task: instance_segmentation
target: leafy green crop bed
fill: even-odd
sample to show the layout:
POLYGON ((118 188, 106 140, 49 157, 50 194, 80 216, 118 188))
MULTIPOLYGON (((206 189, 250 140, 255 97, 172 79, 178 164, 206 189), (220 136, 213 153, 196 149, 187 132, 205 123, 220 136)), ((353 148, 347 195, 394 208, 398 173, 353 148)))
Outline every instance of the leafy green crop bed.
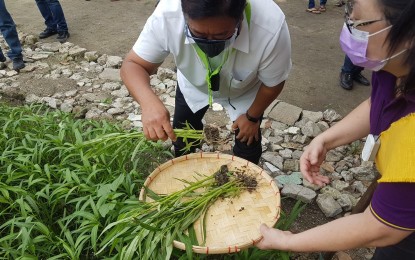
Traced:
MULTIPOLYGON (((104 233, 121 215, 139 208, 138 193, 146 176, 158 165, 171 158, 171 154, 161 143, 149 142, 144 139, 141 133, 125 131, 115 124, 101 121, 75 120, 71 115, 37 106, 27 107, 9 107, 0 104, 0 259, 122 259, 128 249, 130 259, 139 259, 138 251, 131 247, 135 234, 115 235, 112 246, 108 246, 108 233, 104 233)), ((250 249, 234 255, 212 256, 194 256, 195 259, 278 259, 288 257, 287 253, 260 251, 256 249, 250 249)), ((299 203, 288 217, 283 213, 278 225, 282 229, 288 229, 303 208, 299 203)), ((189 259, 184 251, 174 250, 172 259, 189 259)))

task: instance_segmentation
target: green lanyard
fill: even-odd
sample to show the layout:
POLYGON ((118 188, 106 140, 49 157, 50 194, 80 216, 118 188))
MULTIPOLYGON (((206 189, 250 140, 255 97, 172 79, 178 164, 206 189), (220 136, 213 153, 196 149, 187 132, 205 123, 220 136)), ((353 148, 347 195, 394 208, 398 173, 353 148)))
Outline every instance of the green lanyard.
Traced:
MULTIPOLYGON (((221 64, 213 71, 212 72, 211 68, 207 55, 200 48, 197 44, 192 45, 194 46, 196 52, 200 58, 204 65, 207 71, 206 76, 206 81, 208 85, 208 87, 209 107, 211 107, 213 102, 211 78, 216 75, 220 73, 222 67, 227 60, 229 56, 229 49, 223 56, 221 64)), ((244 10, 248 25, 248 28, 250 28, 251 12, 251 6, 249 2, 247 0, 247 4, 244 10)))

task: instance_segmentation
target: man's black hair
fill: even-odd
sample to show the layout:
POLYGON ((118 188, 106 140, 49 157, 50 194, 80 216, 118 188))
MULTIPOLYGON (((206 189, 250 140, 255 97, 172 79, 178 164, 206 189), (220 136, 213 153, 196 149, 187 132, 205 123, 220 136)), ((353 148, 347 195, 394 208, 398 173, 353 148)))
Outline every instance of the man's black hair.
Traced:
POLYGON ((181 0, 182 9, 185 16, 190 19, 195 20, 204 18, 225 16, 237 19, 241 19, 246 4, 246 0, 181 0))

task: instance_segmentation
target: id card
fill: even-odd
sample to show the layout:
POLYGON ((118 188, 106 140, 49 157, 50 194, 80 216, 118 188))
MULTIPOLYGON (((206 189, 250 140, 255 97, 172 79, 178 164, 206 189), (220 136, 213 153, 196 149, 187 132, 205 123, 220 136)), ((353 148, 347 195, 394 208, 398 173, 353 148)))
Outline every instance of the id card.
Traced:
POLYGON ((376 155, 379 149, 380 145, 380 141, 379 136, 375 136, 371 134, 369 134, 366 139, 365 145, 364 145, 361 156, 363 161, 374 161, 376 157, 376 155))

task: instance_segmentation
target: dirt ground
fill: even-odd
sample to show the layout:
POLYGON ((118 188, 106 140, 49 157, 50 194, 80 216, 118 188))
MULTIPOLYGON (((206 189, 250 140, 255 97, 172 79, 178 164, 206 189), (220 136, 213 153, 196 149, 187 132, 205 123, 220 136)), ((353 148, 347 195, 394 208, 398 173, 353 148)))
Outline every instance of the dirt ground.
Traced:
MULTIPOLYGON (((328 108, 332 108, 344 115, 369 96, 370 88, 356 84, 352 91, 347 91, 340 88, 338 82, 339 72, 343 62, 344 56, 339 46, 338 39, 343 20, 343 9, 335 6, 335 0, 328 1, 327 12, 319 15, 305 12, 307 1, 303 0, 276 0, 286 15, 292 39, 292 51, 293 69, 280 98, 289 103, 313 111, 322 111, 328 108)), ((122 0, 114 2, 107 0, 61 0, 71 35, 70 41, 89 50, 94 50, 111 55, 125 56, 136 40, 147 18, 154 9, 155 0, 122 0)), ((37 34, 44 29, 43 19, 38 10, 34 0, 6 0, 6 5, 19 29, 26 33, 37 34)), ((173 62, 168 58, 163 67, 174 67, 173 62)), ((370 77, 370 73, 365 70, 364 75, 370 77)), ((48 39, 45 41, 52 41, 55 39, 48 39)))
MULTIPOLYGON (((343 21, 343 9, 334 6, 335 0, 328 1, 327 12, 319 15, 305 12, 307 1, 303 0, 276 0, 286 15, 292 39, 292 50, 293 70, 279 99, 307 110, 320 111, 331 108, 344 115, 369 96, 371 88, 356 84, 352 91, 343 90, 338 84, 340 68, 343 63, 344 55, 341 50, 338 41, 340 31, 343 21)), ((154 9, 155 0, 122 0, 114 2, 107 0, 61 0, 71 35, 69 41, 89 50, 124 57, 136 40, 147 18, 154 9)), ((37 35, 45 26, 34 0, 5 0, 7 8, 12 15, 18 28, 23 32, 37 35)), ((294 229, 304 230, 328 221, 315 205, 307 208, 300 218, 294 229)), ((354 259, 365 259, 364 253, 356 251, 350 253, 354 259)), ((50 85, 50 91, 54 91, 57 82, 51 81, 41 83, 43 87, 50 85)), ((162 66, 174 68, 173 60, 169 59, 162 66)), ((369 71, 364 71, 365 76, 370 77, 369 71)), ((56 39, 46 39, 48 43, 56 39)), ((31 82, 31 86, 40 85, 31 82)))

